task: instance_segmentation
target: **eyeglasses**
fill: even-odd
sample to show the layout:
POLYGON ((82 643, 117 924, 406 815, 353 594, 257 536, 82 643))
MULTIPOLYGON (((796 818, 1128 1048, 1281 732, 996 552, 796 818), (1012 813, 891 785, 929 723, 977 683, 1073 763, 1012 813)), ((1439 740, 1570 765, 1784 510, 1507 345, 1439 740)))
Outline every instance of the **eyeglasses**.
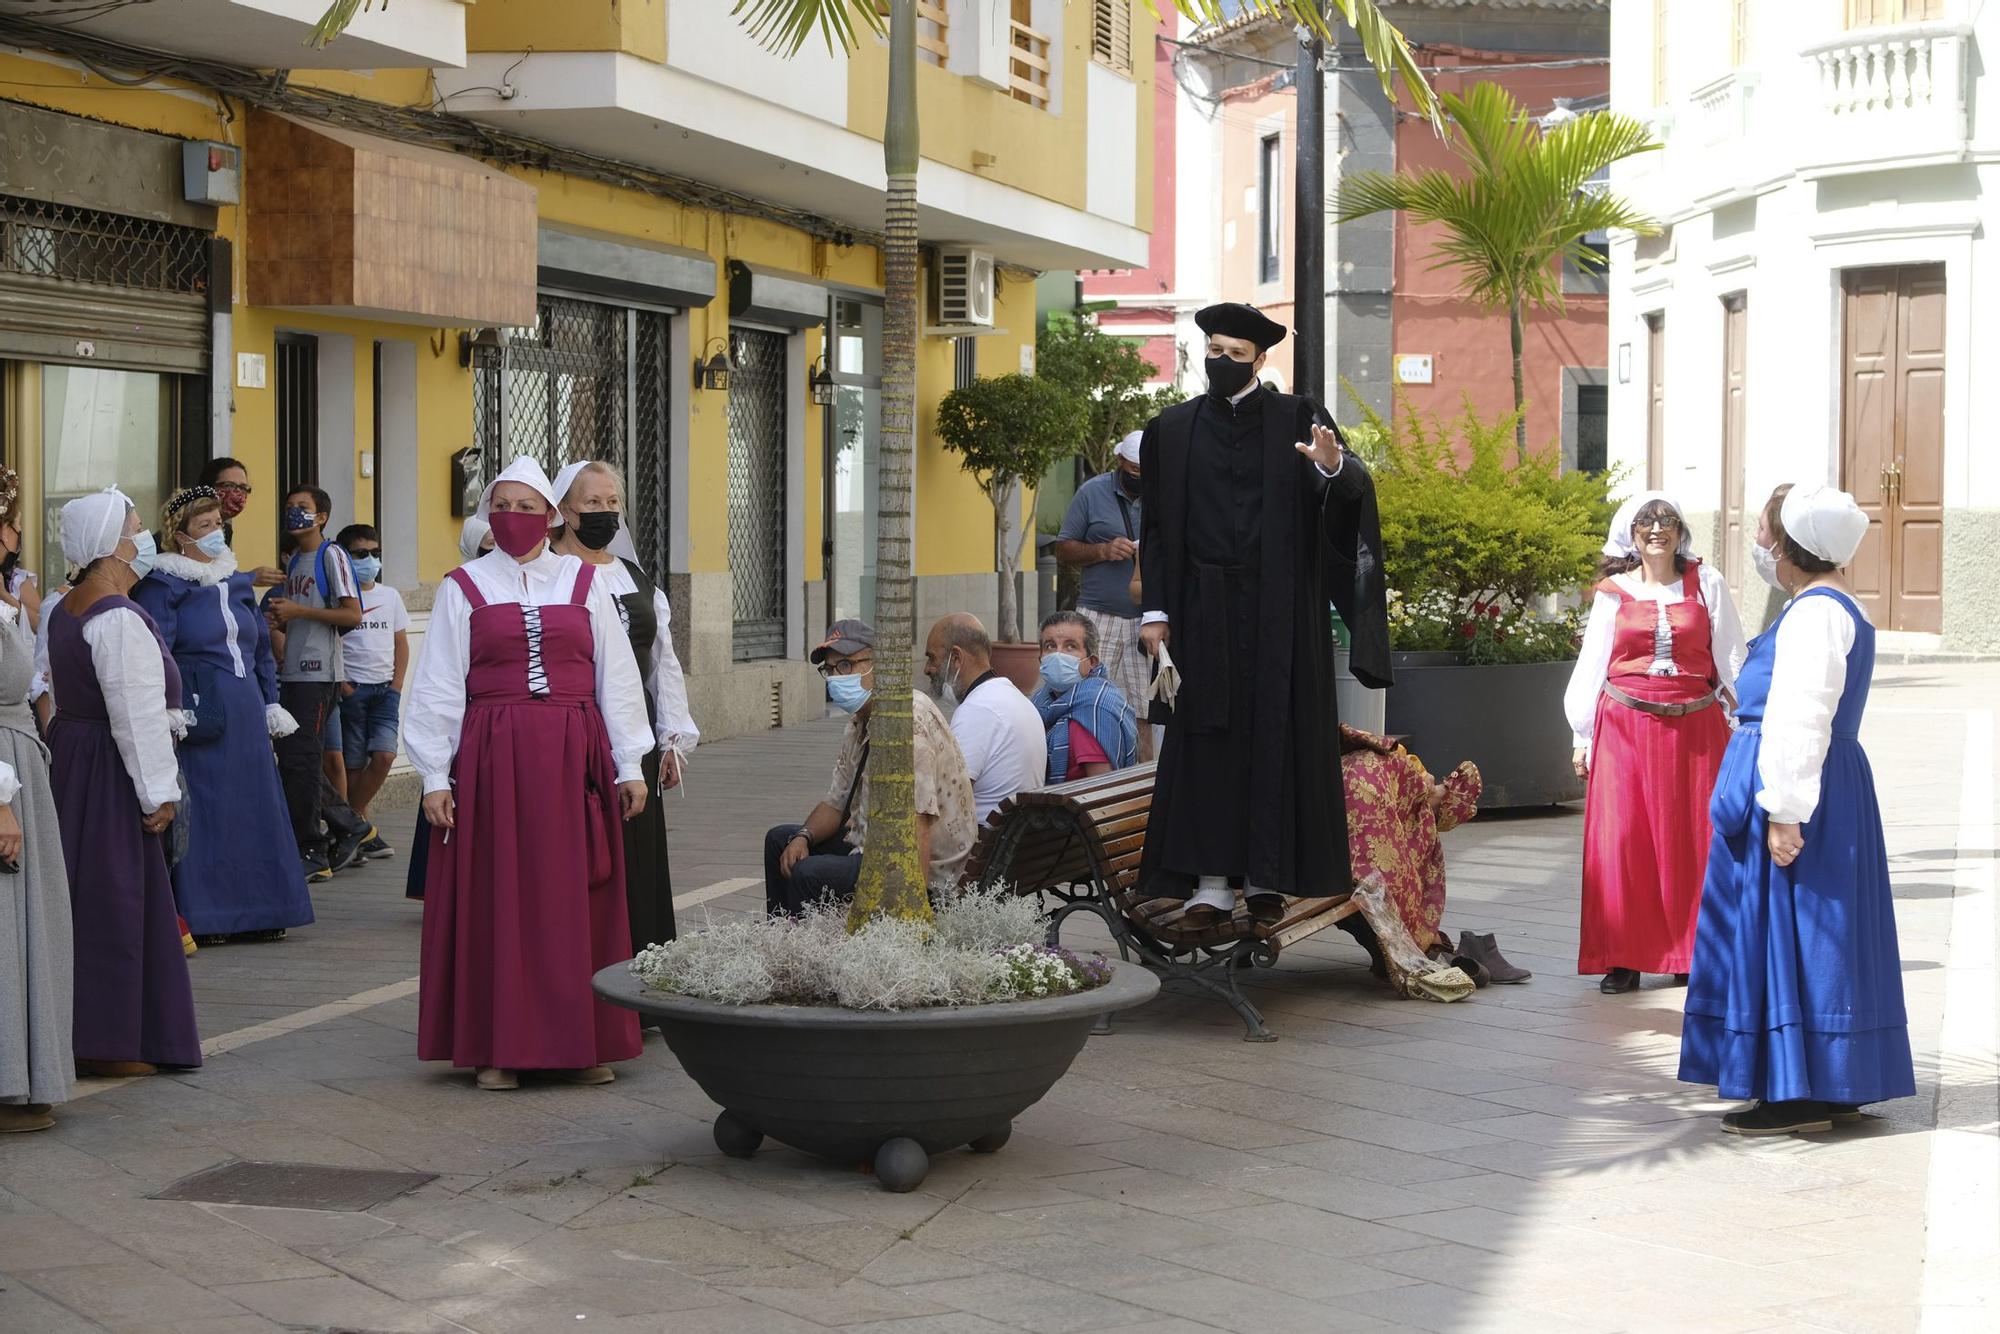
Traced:
POLYGON ((253 493, 253 486, 246 484, 221 482, 213 484, 213 489, 218 492, 239 494, 247 497, 253 493))
POLYGON ((1636 519, 1633 526, 1636 531, 1650 530, 1665 531, 1673 531, 1679 527, 1679 520, 1669 516, 1636 519))
POLYGON ((817 669, 822 678, 856 675, 866 672, 872 667, 872 658, 840 659, 819 664, 817 669))

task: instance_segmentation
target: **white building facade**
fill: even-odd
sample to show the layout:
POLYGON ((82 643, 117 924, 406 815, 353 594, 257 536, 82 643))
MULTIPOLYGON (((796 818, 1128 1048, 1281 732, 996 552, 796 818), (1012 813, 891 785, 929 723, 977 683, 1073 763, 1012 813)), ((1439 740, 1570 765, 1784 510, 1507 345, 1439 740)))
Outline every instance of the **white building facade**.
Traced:
POLYGON ((2000 549, 2000 378, 1990 366, 2000 339, 2000 107, 1986 73, 1988 51, 2000 51, 2000 12, 1972 0, 1633 0, 1612 7, 1612 106, 1652 124, 1665 147, 1620 164, 1613 185, 1662 224, 1657 237, 1616 236, 1612 247, 1610 461, 1627 469, 1625 491, 1659 485, 1680 497, 1704 555, 1720 564, 1753 623, 1774 610, 1747 559, 1762 503, 1779 482, 1832 482, 1854 493, 1873 523, 1849 574, 1891 649, 1979 653, 2000 650, 2000 585, 1990 568, 2000 549))

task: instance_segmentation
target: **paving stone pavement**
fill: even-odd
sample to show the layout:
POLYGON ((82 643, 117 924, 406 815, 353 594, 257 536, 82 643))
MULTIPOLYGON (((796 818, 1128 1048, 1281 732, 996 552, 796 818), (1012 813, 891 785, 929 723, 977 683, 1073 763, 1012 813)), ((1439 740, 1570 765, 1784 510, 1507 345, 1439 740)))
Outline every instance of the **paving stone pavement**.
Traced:
MULTIPOLYGON (((1993 762, 2000 668, 1920 666, 1882 670, 1865 737, 1883 781, 1920 1094, 1836 1135, 1748 1143, 1717 1134, 1713 1097, 1674 1081, 1681 993, 1659 979, 1617 998, 1574 976, 1580 819, 1575 810, 1483 818, 1449 837, 1452 927, 1491 930, 1536 979, 1449 1006, 1395 1000, 1344 937, 1307 943, 1253 982, 1277 1044, 1245 1045, 1235 1018, 1213 1001, 1169 993, 1097 1038, 998 1155, 942 1154, 920 1192, 890 1196, 864 1175, 773 1147, 744 1162, 720 1157, 709 1135, 714 1109, 654 1038, 611 1087, 532 1086, 499 1096, 413 1056, 418 908, 402 900, 400 858, 317 886, 318 923, 282 944, 205 949, 192 963, 202 1026, 218 1051, 199 1072, 89 1087, 50 1132, 0 1141, 0 1330, 629 1331, 902 1334, 1377 1330, 1987 1330, 2000 1327, 1995 1066, 1993 762), (436 1180, 363 1214, 148 1200, 178 1178, 237 1159, 420 1170, 436 1180)), ((819 725, 704 747, 669 814, 675 882, 683 897, 758 874, 762 829, 802 814, 822 790, 837 732, 819 725)), ((682 912, 683 925, 761 908, 756 887, 737 887, 682 912)), ((383 823, 401 848, 409 818, 383 823)))

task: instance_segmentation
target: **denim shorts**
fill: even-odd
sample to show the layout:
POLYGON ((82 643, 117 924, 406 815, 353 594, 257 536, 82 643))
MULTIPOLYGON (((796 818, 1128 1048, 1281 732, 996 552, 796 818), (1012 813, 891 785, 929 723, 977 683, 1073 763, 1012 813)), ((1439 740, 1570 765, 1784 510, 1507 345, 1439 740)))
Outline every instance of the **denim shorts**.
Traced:
POLYGON ((340 700, 337 717, 330 717, 324 749, 342 751, 348 769, 363 769, 373 753, 395 754, 398 747, 401 696, 387 683, 355 685, 353 693, 340 700))

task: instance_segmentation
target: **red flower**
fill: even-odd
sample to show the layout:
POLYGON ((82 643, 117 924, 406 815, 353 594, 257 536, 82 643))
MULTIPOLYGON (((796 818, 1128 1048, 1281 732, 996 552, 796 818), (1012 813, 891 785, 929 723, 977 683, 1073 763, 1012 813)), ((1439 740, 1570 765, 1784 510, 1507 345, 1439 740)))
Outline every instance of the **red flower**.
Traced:
POLYGON ((1508 632, 1504 629, 1495 629, 1495 638, 1499 641, 1505 641, 1508 636, 1508 632))
POLYGON ((1493 604, 1488 607, 1487 611, 1489 616, 1494 619, 1498 619, 1501 615, 1501 611, 1497 604, 1493 604))
POLYGON ((1467 621, 1461 627, 1461 634, 1466 638, 1470 639, 1474 637, 1477 632, 1475 623, 1471 621, 1467 621))

